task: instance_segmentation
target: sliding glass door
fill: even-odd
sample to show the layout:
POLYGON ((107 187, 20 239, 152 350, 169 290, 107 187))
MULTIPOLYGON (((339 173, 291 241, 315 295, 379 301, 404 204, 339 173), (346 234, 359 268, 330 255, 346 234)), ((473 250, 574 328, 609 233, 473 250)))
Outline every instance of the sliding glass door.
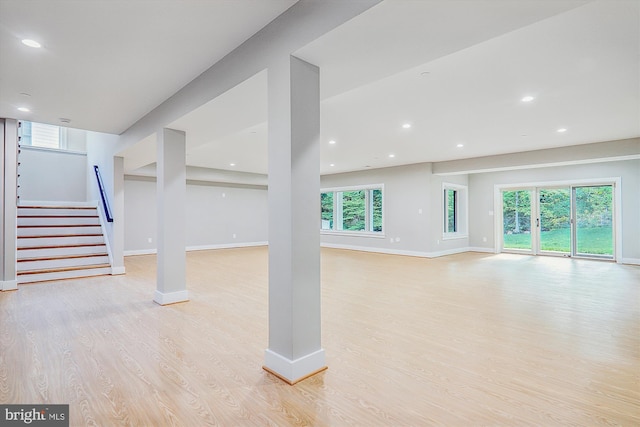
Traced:
POLYGON ((613 188, 610 184, 600 186, 582 186, 573 188, 573 198, 575 206, 575 240, 574 254, 578 256, 584 256, 604 258, 612 258, 614 254, 613 245, 613 235, 614 231, 613 222, 613 188))
POLYGON ((566 255, 571 253, 571 193, 570 188, 542 188, 537 191, 538 196, 537 200, 539 204, 539 213, 537 221, 537 229, 539 234, 538 245, 539 252, 546 252, 551 254, 566 255))
POLYGON ((532 243, 531 227, 532 209, 531 198, 532 190, 515 190, 511 191, 502 191, 503 217, 503 248, 520 252, 532 252, 533 248, 532 243))
POLYGON ((564 256, 592 257, 613 259, 614 255, 613 185, 595 185, 589 186, 544 187, 502 190, 502 249, 506 251, 564 256))

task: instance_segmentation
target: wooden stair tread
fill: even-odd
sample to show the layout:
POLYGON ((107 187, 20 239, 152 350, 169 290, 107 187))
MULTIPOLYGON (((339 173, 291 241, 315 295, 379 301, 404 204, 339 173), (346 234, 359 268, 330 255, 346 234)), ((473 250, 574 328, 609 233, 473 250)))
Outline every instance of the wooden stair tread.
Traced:
POLYGON ((52 268, 33 270, 25 271, 21 271, 17 273, 18 276, 35 274, 52 273, 69 271, 88 270, 96 269, 101 268, 111 268, 110 264, 94 264, 92 265, 76 266, 66 267, 52 268))
POLYGON ((112 269, 108 258, 107 243, 104 235, 97 206, 36 205, 28 203, 17 207, 17 219, 21 222, 17 225, 18 253, 17 264, 22 271, 17 271, 16 275, 20 284, 89 277, 110 274, 112 269))
POLYGON ((94 244, 78 244, 66 245, 44 246, 22 247, 17 248, 17 250, 28 250, 49 249, 59 249, 70 248, 85 247, 106 246, 106 244, 104 243, 96 243, 94 244))
POLYGON ((48 261, 55 260, 74 259, 85 258, 98 257, 109 256, 106 252, 102 253, 98 253, 66 255, 55 256, 41 257, 32 257, 28 258, 18 259, 17 262, 27 262, 48 261))
POLYGON ((52 238, 73 237, 94 237, 103 236, 103 234, 99 233, 95 233, 91 234, 77 234, 55 235, 46 235, 24 236, 18 236, 18 239, 25 238, 52 238))
POLYGON ((48 225, 18 225, 17 228, 62 228, 83 227, 100 227, 100 224, 50 224, 48 225))
POLYGON ((83 210, 98 209, 94 206, 32 206, 18 205, 17 208, 20 209, 71 209, 76 210, 78 209, 83 210))
POLYGON ((101 218, 97 215, 18 215, 18 218, 101 218))

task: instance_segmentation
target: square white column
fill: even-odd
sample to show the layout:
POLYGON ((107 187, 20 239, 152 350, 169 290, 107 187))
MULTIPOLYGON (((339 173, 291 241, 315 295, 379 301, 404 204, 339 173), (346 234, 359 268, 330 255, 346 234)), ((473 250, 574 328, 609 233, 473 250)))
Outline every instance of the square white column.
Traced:
POLYGON ((114 164, 113 169, 113 193, 114 193, 112 206, 114 222, 113 223, 113 241, 111 249, 112 257, 112 275, 125 274, 124 255, 124 239, 125 235, 124 231, 125 227, 124 202, 124 158, 119 156, 114 156, 113 160, 114 164))
POLYGON ((17 121, 10 119, 0 119, 0 139, 2 139, 2 146, 0 150, 0 193, 2 193, 3 203, 0 212, 0 229, 2 236, 0 240, 0 291, 17 290, 17 268, 16 264, 17 252, 17 166, 18 159, 17 154, 18 146, 17 121))
POLYGON ((319 141, 320 127, 319 68, 295 57, 290 57, 268 67, 269 175, 269 347, 265 353, 265 369, 292 384, 326 368, 324 352, 321 346, 320 232, 320 152, 319 141))
POLYGON ((171 129, 163 129, 158 133, 157 142, 157 212, 158 216, 157 231, 157 288, 154 297, 154 301, 161 305, 165 305, 189 300, 186 288, 186 244, 185 227, 186 215, 185 211, 186 191, 186 136, 184 132, 171 129))

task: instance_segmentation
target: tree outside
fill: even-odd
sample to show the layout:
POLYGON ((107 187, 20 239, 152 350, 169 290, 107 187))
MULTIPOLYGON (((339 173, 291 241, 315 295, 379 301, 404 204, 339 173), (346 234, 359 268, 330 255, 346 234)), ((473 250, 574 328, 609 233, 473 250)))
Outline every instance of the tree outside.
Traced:
MULTIPOLYGON (((611 185, 575 187, 576 245, 576 252, 580 254, 603 255, 613 255, 613 188, 611 185)), ((540 246, 542 250, 571 253, 571 191, 568 187, 558 189, 541 189, 539 202, 540 214, 540 246)), ((531 197, 532 191, 528 190, 503 191, 504 247, 508 249, 531 249, 531 197)))

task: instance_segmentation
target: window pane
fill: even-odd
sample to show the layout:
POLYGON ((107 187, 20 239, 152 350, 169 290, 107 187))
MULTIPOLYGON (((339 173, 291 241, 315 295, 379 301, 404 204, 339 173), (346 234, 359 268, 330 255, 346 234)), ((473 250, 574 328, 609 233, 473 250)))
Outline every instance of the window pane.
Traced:
POLYGON ((21 121, 20 123, 19 132, 20 140, 20 144, 25 145, 31 145, 31 129, 32 125, 31 122, 25 121, 21 121))
POLYGON ((365 190, 360 190, 358 191, 348 191, 342 192, 342 210, 343 208, 342 220, 343 230, 356 231, 365 231, 365 225, 366 214, 365 209, 365 190))
POLYGON ((545 189, 540 189, 539 195, 540 223, 540 250, 544 251, 548 251, 569 253, 571 250, 571 197, 569 188, 564 188, 557 189, 547 188, 545 189))
POLYGON ((321 193, 321 229, 325 230, 329 230, 333 229, 333 225, 334 217, 333 219, 334 207, 333 203, 334 199, 334 192, 328 193, 321 193))
POLYGON ((446 232, 452 233, 457 231, 457 191, 450 189, 445 189, 445 196, 447 209, 446 210, 446 232))
POLYGON ((382 191, 383 190, 379 189, 372 190, 373 206, 373 224, 372 231, 377 232, 382 232, 382 191))
POLYGON ((531 233, 531 193, 527 190, 517 190, 515 191, 503 191, 503 247, 506 249, 523 249, 532 250, 531 233))
POLYGON ((58 126, 56 126, 38 123, 31 123, 31 145, 33 146, 51 148, 60 148, 59 139, 59 135, 60 131, 58 126))
POLYGON ((576 254, 583 255, 600 255, 613 257, 613 189, 612 185, 602 186, 580 187, 575 188, 576 210, 576 254))

